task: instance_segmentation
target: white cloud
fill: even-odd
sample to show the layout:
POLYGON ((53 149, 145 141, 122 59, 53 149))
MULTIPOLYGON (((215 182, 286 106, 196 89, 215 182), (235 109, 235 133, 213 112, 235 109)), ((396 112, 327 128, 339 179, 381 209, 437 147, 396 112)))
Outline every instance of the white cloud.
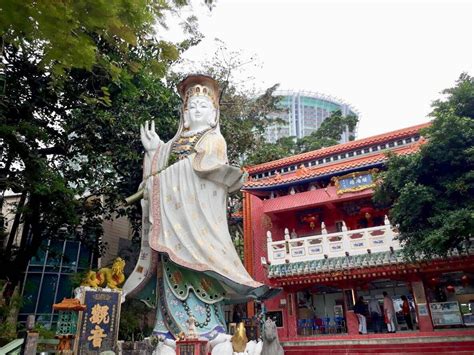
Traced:
POLYGON ((209 59, 215 49, 213 40, 217 37, 224 41, 230 49, 241 49, 250 56, 255 53, 263 64, 262 68, 249 68, 250 73, 256 78, 257 85, 264 87, 280 82, 282 89, 301 89, 321 92, 342 98, 360 111, 361 117, 358 137, 363 137, 428 121, 431 102, 440 97, 439 92, 445 88, 453 86, 460 73, 466 71, 472 74, 473 64, 473 6, 470 1, 323 1, 218 0, 211 13, 202 5, 194 4, 194 12, 199 14, 200 29, 207 38, 196 47, 191 49, 185 56, 196 61, 209 59))

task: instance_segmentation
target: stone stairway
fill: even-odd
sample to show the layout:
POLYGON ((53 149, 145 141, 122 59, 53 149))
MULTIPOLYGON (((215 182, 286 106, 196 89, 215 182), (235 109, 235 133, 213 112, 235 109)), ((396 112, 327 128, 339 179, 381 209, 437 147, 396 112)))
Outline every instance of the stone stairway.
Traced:
POLYGON ((290 355, 329 354, 380 354, 395 355, 408 354, 412 355, 423 354, 450 354, 465 355, 469 354, 474 355, 474 331, 441 331, 427 333, 417 332, 409 333, 385 334, 379 335, 373 334, 365 336, 334 336, 314 338, 315 337, 281 342, 285 350, 285 354, 290 355))

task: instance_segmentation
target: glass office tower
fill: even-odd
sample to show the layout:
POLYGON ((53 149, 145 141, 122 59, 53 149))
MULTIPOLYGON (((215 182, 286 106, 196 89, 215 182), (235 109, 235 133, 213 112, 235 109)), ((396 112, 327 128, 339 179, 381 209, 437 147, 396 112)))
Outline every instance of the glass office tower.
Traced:
MULTIPOLYGON (((278 91, 274 94, 281 98, 279 105, 282 111, 272 114, 270 118, 279 118, 279 121, 266 128, 266 140, 273 143, 283 137, 292 137, 301 138, 309 135, 320 127, 323 121, 335 111, 340 110, 343 115, 352 115, 359 116, 351 106, 336 99, 322 94, 300 91, 278 91)), ((355 132, 349 132, 348 130, 341 135, 341 143, 349 141, 351 136, 355 137, 355 132)))

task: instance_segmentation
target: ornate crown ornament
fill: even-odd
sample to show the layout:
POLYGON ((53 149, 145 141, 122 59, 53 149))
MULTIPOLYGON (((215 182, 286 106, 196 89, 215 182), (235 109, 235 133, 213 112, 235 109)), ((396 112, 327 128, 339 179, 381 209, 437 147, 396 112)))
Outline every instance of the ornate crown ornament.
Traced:
POLYGON ((218 108, 219 98, 219 87, 217 81, 210 77, 206 75, 198 74, 193 74, 188 76, 182 81, 178 85, 178 91, 183 101, 183 106, 185 110, 189 99, 194 96, 204 96, 210 98, 215 108, 218 108))

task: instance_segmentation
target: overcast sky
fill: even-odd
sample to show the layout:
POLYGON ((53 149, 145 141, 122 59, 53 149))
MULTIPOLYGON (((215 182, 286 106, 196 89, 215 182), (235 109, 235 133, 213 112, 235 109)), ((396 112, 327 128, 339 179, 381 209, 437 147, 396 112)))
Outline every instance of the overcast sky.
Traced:
POLYGON ((231 0, 217 0, 214 9, 210 12, 202 6, 194 5, 193 11, 199 15, 199 26, 206 40, 186 53, 185 57, 197 61, 207 60, 213 55, 216 37, 224 41, 229 49, 242 50, 247 57, 256 54, 261 63, 260 67, 248 66, 247 73, 256 77, 255 84, 263 88, 280 82, 280 89, 305 90, 319 92, 338 97, 352 105, 360 114, 358 138, 364 137, 426 122, 432 100, 440 98, 440 90, 452 86, 463 70, 473 75, 473 5, 471 1, 363 1, 231 0))

